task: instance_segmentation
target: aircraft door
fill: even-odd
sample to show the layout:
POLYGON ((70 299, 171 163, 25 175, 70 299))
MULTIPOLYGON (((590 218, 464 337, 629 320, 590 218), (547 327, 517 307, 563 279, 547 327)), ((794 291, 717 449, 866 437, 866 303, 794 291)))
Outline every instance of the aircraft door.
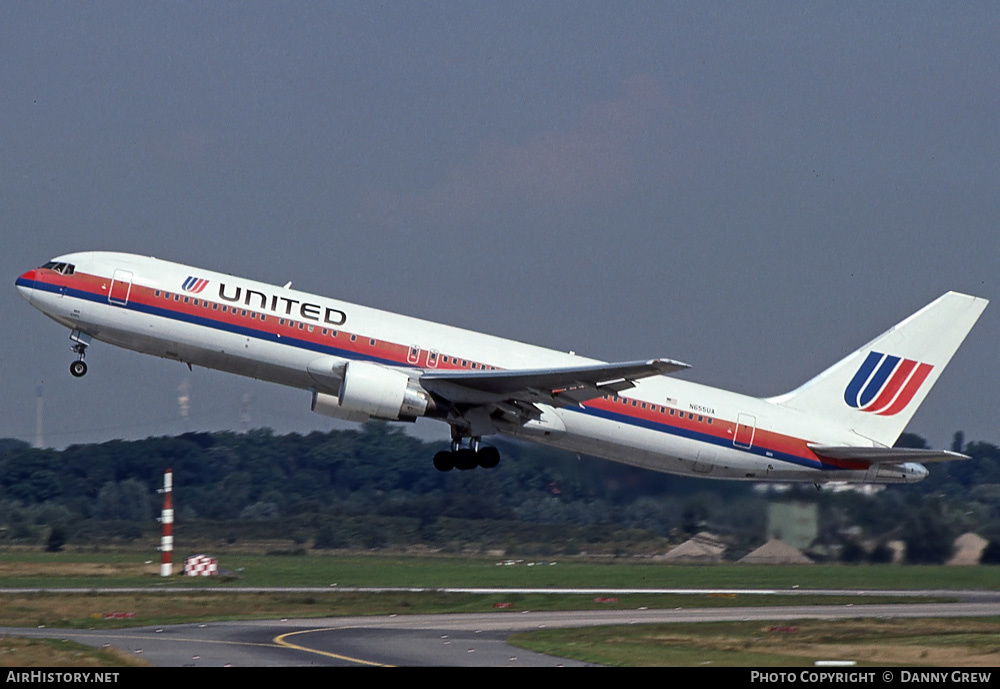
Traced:
POLYGON ((123 306, 127 305, 132 283, 133 274, 129 271, 115 269, 112 281, 108 296, 109 303, 114 305, 123 306))
POLYGON ((755 426, 756 420, 754 416, 748 414, 740 413, 738 417, 736 429, 733 441, 733 446, 741 448, 748 449, 752 446, 755 433, 755 426))

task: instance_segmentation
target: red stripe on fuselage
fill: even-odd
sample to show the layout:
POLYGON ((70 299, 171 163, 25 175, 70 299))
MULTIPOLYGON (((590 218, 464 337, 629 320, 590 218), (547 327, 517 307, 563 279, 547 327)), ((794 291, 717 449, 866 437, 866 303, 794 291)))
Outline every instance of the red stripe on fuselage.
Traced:
MULTIPOLYGON (((373 357, 405 367, 415 367, 408 361, 411 346, 388 342, 343 330, 291 319, 234 305, 212 301, 181 292, 145 287, 134 283, 128 302, 257 332, 289 337, 363 356, 373 357)), ((647 402, 628 398, 610 396, 586 401, 585 406, 660 425, 668 429, 711 436, 722 441, 721 446, 731 446, 736 429, 736 422, 647 402)), ((806 440, 757 428, 753 447, 765 452, 769 451, 799 458, 818 469, 825 465, 845 469, 865 470, 869 465, 858 461, 821 459, 807 447, 806 440)), ((33 278, 37 281, 62 286, 106 298, 111 279, 79 272, 66 276, 51 270, 39 269, 33 278)), ((438 352, 436 370, 472 370, 475 363, 477 370, 503 369, 438 352)), ((903 397, 911 387, 907 384, 903 397)))

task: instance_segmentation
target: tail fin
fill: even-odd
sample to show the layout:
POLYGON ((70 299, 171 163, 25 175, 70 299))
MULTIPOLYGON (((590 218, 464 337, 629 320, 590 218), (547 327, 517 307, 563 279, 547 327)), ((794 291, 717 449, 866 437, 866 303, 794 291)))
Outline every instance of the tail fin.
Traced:
POLYGON ((897 439, 987 305, 987 300, 950 291, 795 390, 768 400, 786 407, 818 416, 886 446, 891 446, 897 439))

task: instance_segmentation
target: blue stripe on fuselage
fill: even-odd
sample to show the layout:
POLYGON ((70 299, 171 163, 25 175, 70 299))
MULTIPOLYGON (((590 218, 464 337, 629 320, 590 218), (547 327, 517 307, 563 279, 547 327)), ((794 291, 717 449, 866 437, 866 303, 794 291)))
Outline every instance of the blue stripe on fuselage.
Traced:
POLYGON ((565 410, 627 424, 709 444, 726 449, 732 449, 770 459, 781 461, 812 469, 841 470, 841 467, 826 465, 821 461, 792 454, 768 449, 762 446, 740 447, 735 446, 730 439, 699 431, 652 420, 637 417, 613 411, 591 407, 580 408, 568 407, 565 410))
MULTIPOLYGON (((369 361, 391 366, 404 366, 399 362, 388 359, 285 335, 281 335, 170 309, 130 301, 124 305, 109 304, 105 295, 19 278, 15 284, 57 294, 64 289, 64 296, 108 306, 112 306, 254 338, 271 343, 281 344, 348 359, 369 361)), ((730 439, 698 431, 608 410, 585 406, 581 408, 567 407, 565 410, 647 429, 710 444, 721 448, 732 449, 812 469, 837 470, 841 468, 815 459, 772 450, 759 446, 735 447, 730 439)), ((272 314, 265 314, 272 318, 280 318, 272 314)))
MULTIPOLYGON (((165 318, 253 338, 268 342, 289 345, 323 354, 327 354, 397 366, 398 362, 388 359, 298 338, 290 335, 273 333, 245 326, 234 324, 163 307, 153 306, 131 300, 126 304, 112 304, 107 301, 106 295, 97 294, 84 290, 65 288, 64 296, 99 304, 165 318)), ((26 285, 45 292, 59 293, 62 288, 58 286, 37 282, 32 285, 26 285)), ((272 314, 264 314, 271 318, 281 318, 272 314)), ((286 319, 298 323, 292 319, 286 319)))

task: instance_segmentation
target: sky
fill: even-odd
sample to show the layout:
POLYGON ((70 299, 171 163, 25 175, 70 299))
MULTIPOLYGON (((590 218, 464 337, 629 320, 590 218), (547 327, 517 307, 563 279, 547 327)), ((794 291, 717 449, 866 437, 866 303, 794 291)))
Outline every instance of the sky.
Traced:
MULTIPOLYGON (((936 447, 948 447, 956 430, 968 439, 1000 443, 997 342, 1000 337, 1000 50, 1000 6, 995 3, 763 2, 238 2, 144 2, 28 3, 0 0, 0 266, 9 286, 1 291, 0 436, 36 442, 39 404, 45 446, 265 426, 278 432, 327 430, 337 422, 309 412, 310 394, 95 344, 88 350, 89 375, 72 379, 68 333, 19 298, 15 277, 59 254, 84 250, 116 250, 144 254, 303 290, 610 361, 665 357, 692 364, 685 379, 765 397, 792 389, 949 289, 994 300, 909 426, 936 447)), ((416 432, 447 440, 445 425, 421 421, 416 432)))

